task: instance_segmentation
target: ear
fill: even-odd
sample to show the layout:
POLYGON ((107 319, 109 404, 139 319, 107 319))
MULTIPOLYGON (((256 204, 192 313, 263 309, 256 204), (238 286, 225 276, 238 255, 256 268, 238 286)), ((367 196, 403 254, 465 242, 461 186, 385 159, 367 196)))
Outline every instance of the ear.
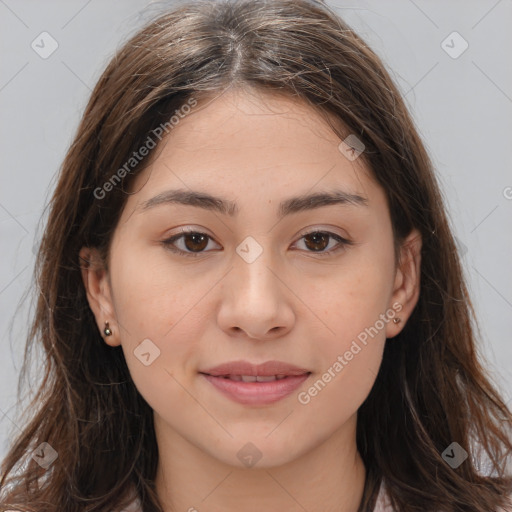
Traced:
POLYGON ((121 345, 118 324, 117 326, 115 311, 112 299, 111 288, 108 272, 105 267, 104 263, 97 249, 93 248, 84 247, 80 250, 79 257, 82 277, 84 284, 89 305, 95 317, 99 331, 107 344, 111 346, 116 346, 121 345), (109 327, 112 332, 110 336, 105 335, 104 331, 105 327, 105 322, 109 322, 109 327))
POLYGON ((422 238, 420 232, 415 228, 408 236, 403 243, 400 250, 400 256, 397 268, 396 273, 393 291, 389 307, 396 312, 395 318, 400 318, 401 321, 397 324, 392 321, 388 322, 386 326, 386 338, 392 338, 400 332, 411 315, 418 301, 420 292, 421 264, 421 256, 422 238))

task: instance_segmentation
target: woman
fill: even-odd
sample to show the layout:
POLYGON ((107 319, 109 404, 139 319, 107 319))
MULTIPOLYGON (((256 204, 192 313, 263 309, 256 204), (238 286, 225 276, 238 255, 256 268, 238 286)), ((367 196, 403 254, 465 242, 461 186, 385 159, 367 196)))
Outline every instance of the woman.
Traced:
POLYGON ((305 0, 187 2, 163 15, 134 36, 116 55, 98 82, 62 168, 37 262, 40 295, 28 345, 41 342, 47 355, 46 376, 33 403, 35 414, 2 463, 1 509, 49 511, 175 510, 444 511, 486 512, 509 507, 511 440, 506 424, 512 417, 478 360, 472 322, 474 315, 432 165, 397 89, 379 59, 349 27, 323 4, 305 0))

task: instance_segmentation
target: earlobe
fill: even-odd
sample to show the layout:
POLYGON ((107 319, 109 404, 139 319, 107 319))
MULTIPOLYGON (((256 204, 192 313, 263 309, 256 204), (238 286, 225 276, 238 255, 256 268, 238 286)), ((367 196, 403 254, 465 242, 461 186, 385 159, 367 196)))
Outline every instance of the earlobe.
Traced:
POLYGON ((82 279, 86 292, 87 299, 90 307, 95 317, 99 331, 107 344, 111 346, 116 346, 120 345, 119 331, 115 327, 115 312, 112 299, 111 288, 108 273, 97 249, 93 248, 84 247, 80 250, 79 257, 82 279))
POLYGON ((396 272, 393 293, 391 298, 390 305, 396 313, 394 321, 387 324, 386 333, 386 338, 392 338, 398 334, 403 328, 415 307, 418 301, 420 292, 421 270, 421 256, 422 238, 420 232, 415 228, 408 236, 401 246, 400 255, 400 259, 396 272), (396 317, 401 320, 396 322, 396 317))

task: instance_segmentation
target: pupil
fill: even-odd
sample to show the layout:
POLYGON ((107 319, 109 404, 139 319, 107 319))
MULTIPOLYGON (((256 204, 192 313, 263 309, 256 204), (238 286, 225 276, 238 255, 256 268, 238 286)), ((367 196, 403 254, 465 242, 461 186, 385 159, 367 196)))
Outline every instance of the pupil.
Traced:
POLYGON ((207 245, 207 238, 205 235, 196 233, 186 235, 185 240, 185 244, 188 250, 203 250, 207 245), (187 242, 192 239, 193 240, 192 245, 187 242))
POLYGON ((328 243, 325 243, 328 239, 327 235, 323 233, 312 233, 314 234, 310 234, 305 237, 306 245, 308 248, 312 248, 316 250, 321 250, 325 249, 326 246, 327 248, 328 243), (309 239, 313 240, 313 245, 320 243, 321 247, 310 247, 312 246, 308 242, 309 239))

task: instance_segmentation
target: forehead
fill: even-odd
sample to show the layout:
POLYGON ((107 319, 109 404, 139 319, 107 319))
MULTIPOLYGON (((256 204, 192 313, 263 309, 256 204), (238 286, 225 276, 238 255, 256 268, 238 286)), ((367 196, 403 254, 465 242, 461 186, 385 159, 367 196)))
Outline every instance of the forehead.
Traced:
POLYGON ((186 115, 180 118, 163 140, 151 165, 135 179, 134 194, 129 201, 140 205, 156 194, 171 188, 202 190, 225 196, 227 188, 235 195, 273 202, 292 195, 304 194, 309 190, 335 188, 365 197, 381 195, 362 159, 348 160, 338 148, 341 140, 318 112, 303 102, 286 96, 259 92, 234 90, 211 99, 204 99, 186 115))
POLYGON ((223 156, 229 154, 237 163, 241 161, 247 166, 268 163, 274 165, 288 165, 290 161, 304 162, 306 157, 318 162, 327 149, 336 150, 339 140, 320 113, 300 100, 289 97, 285 95, 251 90, 232 90, 213 98, 204 100, 172 129, 166 141, 172 146, 172 151, 194 152, 197 159, 204 153, 209 158, 216 155, 223 156), (255 163, 248 161, 247 154, 259 156, 255 163))

